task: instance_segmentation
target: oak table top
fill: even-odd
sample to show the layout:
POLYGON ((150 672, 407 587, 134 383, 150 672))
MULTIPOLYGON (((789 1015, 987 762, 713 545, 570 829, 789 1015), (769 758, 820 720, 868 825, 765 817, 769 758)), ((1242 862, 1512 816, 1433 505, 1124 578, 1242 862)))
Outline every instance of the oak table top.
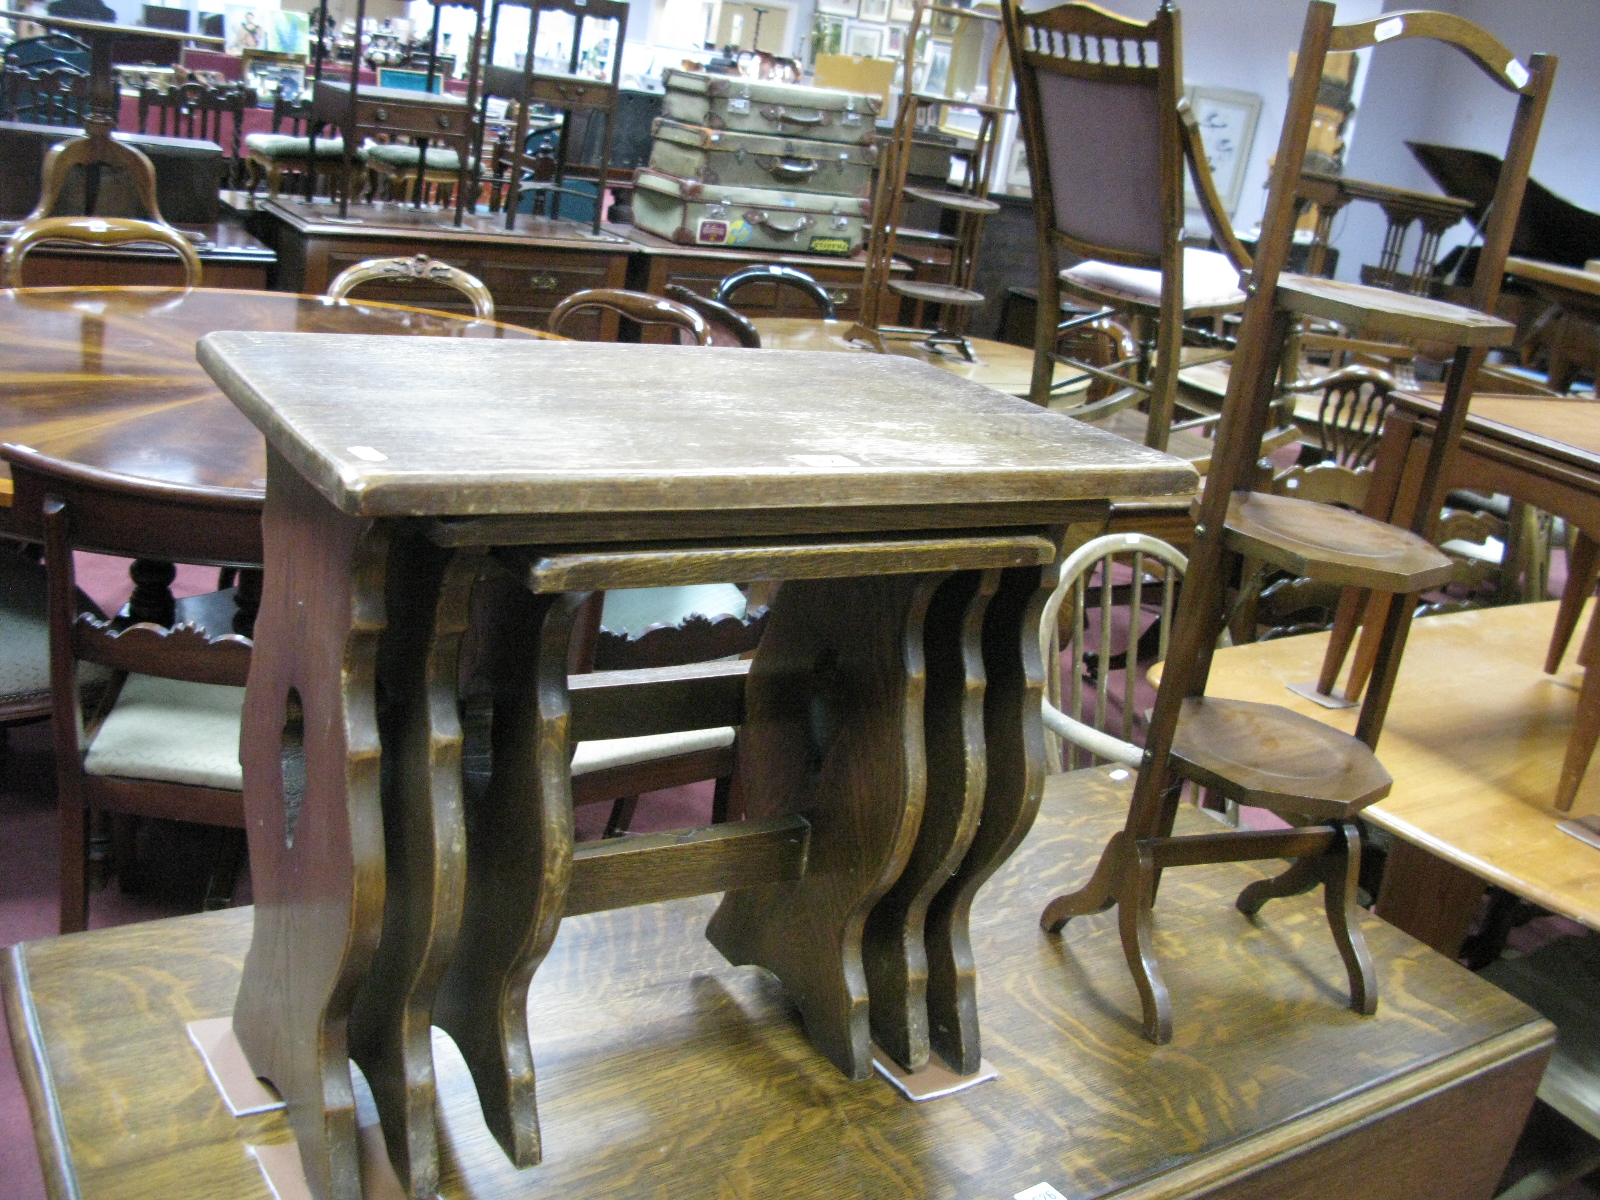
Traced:
MULTIPOLYGON (((1589 773, 1569 814, 1557 814, 1552 803, 1577 702, 1582 669, 1570 664, 1553 678, 1540 668, 1558 607, 1556 601, 1478 610, 1419 619, 1414 623, 1377 754, 1395 780, 1391 795, 1362 813, 1369 821, 1469 872, 1594 929, 1600 929, 1600 851, 1556 830, 1558 819, 1600 811, 1600 773, 1589 773)), ((1327 634, 1314 634, 1217 650, 1207 694, 1282 705, 1351 733, 1360 710, 1327 710, 1288 690, 1286 684, 1315 680, 1327 642, 1327 634)))
MULTIPOLYGON (((217 289, 97 287, 0 290, 0 440, 23 443, 49 454, 106 470, 182 485, 243 491, 259 496, 265 487, 265 451, 261 438, 194 360, 198 338, 215 330, 310 331, 325 333, 378 333, 483 339, 535 339, 545 336, 530 330, 382 303, 335 301, 286 293, 217 289)), ((0 506, 11 504, 10 475, 0 473, 0 506)), ((0 527, 8 511, 0 508, 0 527)))
POLYGON ((1533 282, 1600 299, 1600 271, 1510 256, 1506 261, 1505 268, 1507 274, 1533 282))
MULTIPOLYGON (((564 342, 479 344, 220 332, 202 339, 198 357, 222 388, 331 504, 355 516, 454 516, 741 511, 828 512, 861 507, 947 509, 1017 505, 1047 506, 1116 496, 1184 494, 1194 489, 1192 468, 1171 457, 921 364, 879 355, 818 355, 795 351, 564 342), (433 379, 475 399, 443 440, 433 379), (372 396, 386 397, 381 420, 369 411, 372 396)), ((979 524, 1021 524, 994 515, 979 524)))
MULTIPOLYGON (((551 1137, 545 1163, 518 1173, 493 1146, 455 1046, 436 1029, 443 1195, 450 1200, 543 1197, 1007 1197, 1046 1181, 1069 1200, 1288 1195, 1487 1197, 1520 1127, 1553 1033, 1531 1010, 1378 920, 1363 920, 1383 980, 1377 1016, 1357 1017, 1339 1003, 1344 974, 1313 895, 1281 901, 1253 922, 1233 909, 1233 894, 1264 871, 1242 863, 1192 868, 1166 876, 1155 918, 1178 1004, 1174 1043, 1157 1049, 1138 1034, 1138 1007, 1111 915, 1082 918, 1061 938, 1041 934, 1035 917, 1046 898, 1080 881, 1125 813, 1129 787, 1100 769, 1050 779, 1037 825, 974 905, 973 940, 985 982, 980 997, 995 1081, 918 1105, 903 1100, 880 1078, 850 1084, 811 1047, 779 986, 761 970, 728 966, 701 935, 714 896, 569 918, 534 984, 537 1065, 551 1137), (1437 1128, 1472 1128, 1470 1140, 1436 1136, 1437 1128)), ((229 1014, 252 927, 249 908, 26 943, 7 949, 1 983, 51 1196, 267 1199, 268 1191, 246 1145, 285 1142, 290 1134, 283 1112, 231 1118, 184 1034, 186 1021, 229 1014)), ((1185 807, 1179 830, 1199 833, 1209 822, 1185 807)))

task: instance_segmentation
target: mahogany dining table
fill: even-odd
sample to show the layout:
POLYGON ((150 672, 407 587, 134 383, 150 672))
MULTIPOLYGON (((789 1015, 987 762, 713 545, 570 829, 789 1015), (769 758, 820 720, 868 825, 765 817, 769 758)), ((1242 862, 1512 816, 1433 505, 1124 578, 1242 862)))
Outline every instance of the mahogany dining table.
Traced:
MULTIPOLYGON (((500 339, 534 339, 552 336, 528 329, 393 304, 341 301, 282 292, 146 287, 0 289, 0 441, 23 443, 48 454, 102 470, 198 489, 265 496, 265 445, 259 433, 223 395, 195 359, 195 345, 203 335, 222 330, 408 335, 500 339)), ((10 473, 0 462, 0 536, 28 536, 27 523, 12 511, 10 473)), ((441 403, 450 403, 446 381, 441 381, 441 403)))

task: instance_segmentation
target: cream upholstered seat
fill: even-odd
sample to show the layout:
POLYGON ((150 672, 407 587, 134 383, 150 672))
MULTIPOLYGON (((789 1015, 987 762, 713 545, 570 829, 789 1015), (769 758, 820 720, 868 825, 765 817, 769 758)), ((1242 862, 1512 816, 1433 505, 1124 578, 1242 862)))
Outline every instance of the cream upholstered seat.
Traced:
POLYGON ((30 562, 8 548, 0 548, 0 713, 16 713, 18 717, 44 716, 50 713, 50 666, 46 604, 47 586, 43 564, 30 562))
MULTIPOLYGON (((1185 248, 1183 254, 1183 306, 1185 310, 1222 307, 1231 309, 1243 305, 1246 297, 1240 286, 1240 272, 1224 254, 1196 248, 1185 248)), ((1129 267, 1095 260, 1087 260, 1061 272, 1062 280, 1078 287, 1154 308, 1160 304, 1163 276, 1161 270, 1129 267)))
POLYGON ((159 780, 234 791, 242 791, 239 745, 244 688, 130 674, 119 692, 115 704, 93 737, 84 760, 84 771, 90 775, 159 780))

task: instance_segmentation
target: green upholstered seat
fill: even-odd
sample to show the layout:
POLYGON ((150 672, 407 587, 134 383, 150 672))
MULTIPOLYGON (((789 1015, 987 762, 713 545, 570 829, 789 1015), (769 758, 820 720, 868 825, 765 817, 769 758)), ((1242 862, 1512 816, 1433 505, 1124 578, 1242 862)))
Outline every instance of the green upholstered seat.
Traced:
MULTIPOLYGON (((414 144, 381 144, 369 143, 364 147, 368 161, 401 170, 415 170, 418 162, 419 150, 414 144)), ((430 171, 457 172, 461 166, 459 156, 455 150, 430 146, 427 151, 426 169, 430 171)))
MULTIPOLYGON (((50 678, 46 572, 43 564, 30 560, 11 547, 0 547, 0 722, 22 720, 50 714, 50 678)), ((104 667, 80 663, 80 679, 85 686, 103 686, 110 674, 104 667)), ((86 609, 93 606, 80 594, 80 605, 86 609)))
MULTIPOLYGON (((278 162, 305 161, 310 154, 310 139, 306 137, 269 133, 251 133, 244 138, 246 153, 257 155, 269 161, 278 162)), ((316 145, 316 152, 318 160, 342 160, 344 151, 342 137, 318 138, 316 145)), ((366 158, 365 149, 355 151, 354 159, 359 162, 364 162, 366 158)))

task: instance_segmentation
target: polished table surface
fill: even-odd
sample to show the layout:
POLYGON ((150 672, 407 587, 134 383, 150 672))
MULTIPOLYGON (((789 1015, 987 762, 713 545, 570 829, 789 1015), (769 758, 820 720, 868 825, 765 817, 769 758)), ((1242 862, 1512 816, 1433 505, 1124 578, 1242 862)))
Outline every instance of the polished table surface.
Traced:
MULTIPOLYGON (((0 290, 0 438, 97 468, 180 485, 242 490, 260 495, 265 487, 265 450, 262 438, 198 365, 194 350, 201 335, 216 331, 359 333, 530 340, 547 336, 531 330, 387 304, 327 300, 288 293, 233 290, 104 287, 0 290)), ((11 504, 9 473, 0 475, 0 504, 11 504)), ((451 402, 447 382, 440 381, 441 404, 451 402)), ((8 510, 0 510, 0 529, 6 528, 8 510)))
MULTIPOLYGON (((1250 922, 1231 906, 1238 888, 1265 873, 1256 864, 1195 867, 1165 877, 1155 920, 1177 1005, 1175 1042, 1161 1049, 1144 1042, 1113 914, 1081 919, 1060 939, 1040 933, 1036 915, 1047 898, 1080 880, 1125 812, 1129 788, 1102 769, 1051 778, 1034 831, 977 899, 973 916, 987 1050, 999 1080, 919 1105, 902 1100, 881 1078, 850 1084, 810 1046, 777 981, 758 969, 728 966, 701 936, 714 896, 568 918, 535 984, 537 1066, 551 1148, 542 1166, 515 1172, 489 1138, 459 1053, 435 1030, 444 1198, 486 1200, 541 1197, 1002 1198, 1047 1181, 1069 1200, 1319 1195, 1377 1200, 1487 1198, 1527 1110, 1551 1033, 1528 1009, 1378 920, 1363 918, 1384 989, 1376 1017, 1356 1017, 1340 1001, 1345 976, 1314 895, 1281 901, 1250 922)), ((186 1021, 229 1014, 251 930, 251 910, 241 909, 22 944, 6 951, 3 976, 10 1027, 47 1178, 85 1200, 155 1195, 167 1200, 266 1200, 269 1193, 245 1146, 287 1141, 283 1112, 230 1118, 185 1034, 186 1021)), ((1185 808, 1179 829, 1198 832, 1210 822, 1185 808)))
POLYGON ((1600 298, 1600 271, 1516 257, 1508 257, 1505 266, 1506 273, 1515 277, 1582 295, 1600 298))
MULTIPOLYGON (((1377 754, 1395 780, 1391 795, 1362 814, 1376 825, 1474 875, 1594 929, 1600 929, 1600 851, 1558 831, 1553 801, 1583 671, 1570 663, 1554 678, 1540 668, 1558 604, 1548 601, 1424 618, 1414 622, 1377 754)), ((1328 710, 1288 690, 1286 684, 1315 680, 1329 635, 1314 634, 1217 650, 1207 694, 1281 705, 1351 733, 1360 709, 1328 710)), ((1578 793, 1572 816, 1600 812, 1600 772, 1591 771, 1578 793)))

